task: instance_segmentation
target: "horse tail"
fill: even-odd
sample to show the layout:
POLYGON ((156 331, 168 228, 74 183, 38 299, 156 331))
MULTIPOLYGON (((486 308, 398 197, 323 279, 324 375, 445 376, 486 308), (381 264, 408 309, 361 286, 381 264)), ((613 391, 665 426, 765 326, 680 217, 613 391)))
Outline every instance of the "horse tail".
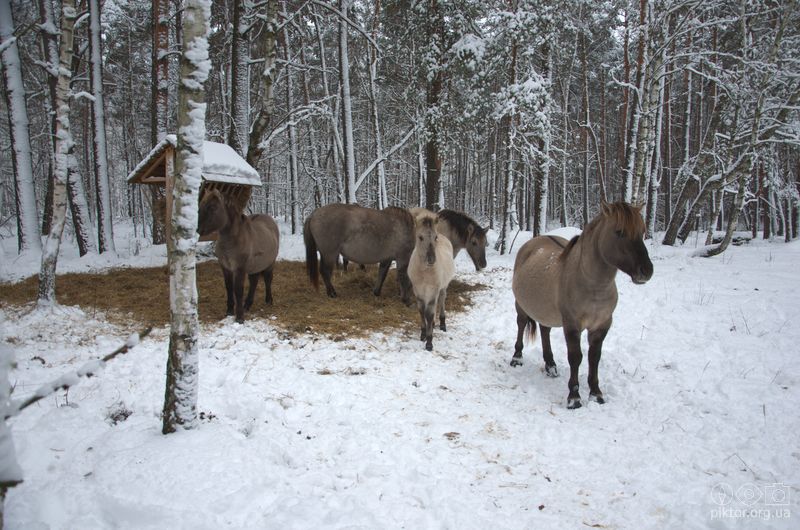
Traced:
POLYGON ((310 228, 310 217, 304 222, 303 235, 306 251, 306 268, 311 283, 317 290, 319 287, 319 264, 317 252, 317 246, 310 228))
POLYGON ((529 318, 528 317, 528 322, 525 329, 527 338, 530 345, 535 345, 537 326, 535 321, 529 318))

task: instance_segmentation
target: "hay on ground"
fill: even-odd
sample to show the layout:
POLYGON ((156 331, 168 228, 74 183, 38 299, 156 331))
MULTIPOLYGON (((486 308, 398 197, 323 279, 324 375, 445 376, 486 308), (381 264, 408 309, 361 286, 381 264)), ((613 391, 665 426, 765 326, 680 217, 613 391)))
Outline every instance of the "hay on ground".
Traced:
MULTIPOLYGON (((336 271, 333 279, 338 295, 336 299, 327 298, 323 288, 318 292, 310 285, 303 262, 278 261, 275 266, 273 285, 274 306, 265 306, 263 279, 259 283, 254 304, 244 319, 267 319, 291 333, 320 333, 339 339, 393 329, 415 329, 418 325, 418 313, 415 305, 405 307, 399 297, 395 270, 390 270, 380 297, 374 297, 372 290, 377 274, 377 266, 367 267, 366 272, 352 266, 349 272, 336 271)), ((164 266, 156 268, 120 268, 101 273, 75 273, 58 275, 56 288, 59 304, 79 306, 90 315, 95 310, 103 312, 109 320, 122 324, 133 323, 156 326, 166 325, 169 321, 168 268, 164 266)), ((208 324, 225 319, 226 297, 221 269, 215 260, 197 264, 198 310, 201 322, 208 324)), ((0 307, 21 306, 34 302, 39 279, 35 276, 14 284, 0 284, 0 307)), ((471 294, 486 287, 467 284, 454 280, 448 289, 447 309, 449 314, 466 310, 471 303, 471 294)))

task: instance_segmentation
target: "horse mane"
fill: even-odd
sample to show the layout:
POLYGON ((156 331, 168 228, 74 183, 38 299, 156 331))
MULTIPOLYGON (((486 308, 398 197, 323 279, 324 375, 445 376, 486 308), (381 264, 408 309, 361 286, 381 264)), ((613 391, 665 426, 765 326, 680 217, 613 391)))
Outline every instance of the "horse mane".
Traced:
POLYGON ((604 203, 600 213, 586 226, 581 235, 574 236, 564 248, 559 257, 560 260, 564 260, 577 243, 578 239, 583 235, 587 235, 594 231, 603 221, 608 220, 614 224, 616 230, 621 230, 626 237, 633 239, 641 236, 645 231, 645 227, 644 222, 640 214, 640 209, 625 202, 616 202, 614 203, 604 203))
POLYGON ((485 231, 480 225, 467 215, 450 209, 442 209, 437 214, 440 219, 446 221, 455 232, 462 241, 466 241, 469 235, 469 230, 470 225, 473 229, 473 233, 479 236, 485 236, 485 231))
POLYGON ((410 227, 414 228, 415 222, 414 217, 407 209, 393 206, 388 206, 381 211, 395 218, 399 221, 405 224, 410 227))

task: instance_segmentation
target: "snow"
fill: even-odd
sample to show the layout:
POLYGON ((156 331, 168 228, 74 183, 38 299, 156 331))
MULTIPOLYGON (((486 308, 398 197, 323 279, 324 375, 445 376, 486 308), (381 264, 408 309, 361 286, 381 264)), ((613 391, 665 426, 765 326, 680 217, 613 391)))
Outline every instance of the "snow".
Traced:
MULTIPOLYGON (((502 257, 487 247, 488 269, 477 273, 463 251, 456 260, 457 279, 489 285, 466 314, 448 314, 448 332, 436 331, 435 351, 426 353, 415 329, 336 342, 321 336, 290 334, 263 320, 201 326, 198 409, 202 416, 197 430, 160 435, 169 327, 158 328, 133 351, 112 361, 96 376, 27 409, 9 422, 25 481, 7 493, 5 520, 8 528, 307 528, 326 527, 571 528, 595 526, 609 528, 796 528, 800 499, 800 451, 798 447, 800 380, 800 307, 798 302, 800 243, 756 241, 710 259, 692 258, 693 244, 679 249, 647 242, 656 269, 652 281, 640 287, 618 274, 620 298, 599 369, 607 404, 587 403, 576 411, 566 410, 566 347, 559 329, 552 333, 554 353, 562 375, 554 380, 544 375, 540 344, 525 346, 523 367, 509 367, 516 331, 511 281, 514 253, 502 257), (780 490, 788 494, 784 502, 768 504, 780 490)), ((18 364, 10 376, 16 401, 31 395, 40 385, 116 349, 137 328, 112 326, 98 312, 62 306, 48 316, 4 306, 0 311, 0 341, 12 350, 18 364)), ((126 226, 115 228, 120 257, 80 259, 65 241, 61 270, 83 270, 166 261, 164 246, 146 248, 137 256, 126 255, 126 226)), ((281 224, 281 259, 301 259, 303 240, 281 224)), ((20 264, 0 271, 2 279, 21 276, 20 264)), ((514 251, 529 237, 520 233, 514 251)), ((584 361, 580 380, 586 394, 584 361)))
MULTIPOLYGON (((208 181, 256 186, 261 185, 261 178, 257 171, 250 165, 228 145, 215 142, 203 141, 203 148, 204 155, 203 176, 208 181)), ((129 183, 133 180, 151 163, 161 155, 168 146, 177 147, 177 135, 168 133, 131 172, 127 178, 129 183)))

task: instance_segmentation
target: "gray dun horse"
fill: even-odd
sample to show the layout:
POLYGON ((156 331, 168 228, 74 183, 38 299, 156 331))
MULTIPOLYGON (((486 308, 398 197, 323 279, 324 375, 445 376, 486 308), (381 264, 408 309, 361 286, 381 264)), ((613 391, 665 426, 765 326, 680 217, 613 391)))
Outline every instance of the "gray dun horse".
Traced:
POLYGON ((235 315, 236 322, 242 323, 244 319, 244 312, 252 306, 259 275, 263 276, 266 290, 265 302, 269 305, 273 303, 272 290, 273 267, 279 250, 279 231, 277 225, 269 215, 259 214, 247 216, 241 214, 235 206, 228 204, 218 190, 213 190, 205 194, 199 207, 198 233, 202 236, 218 230, 219 236, 216 244, 215 253, 222 268, 227 296, 226 315, 235 315), (244 282, 245 275, 249 276, 249 287, 247 298, 243 300, 244 282))
POLYGON ((436 226, 439 222, 435 214, 417 216, 415 231, 416 236, 415 247, 411 255, 408 271, 416 298, 421 320, 421 331, 420 340, 425 340, 428 352, 433 349, 432 336, 435 317, 438 313, 441 331, 446 331, 445 306, 447 288, 455 273, 455 267, 453 259, 453 248, 449 240, 437 233, 436 226))
POLYGON ((518 333, 511 365, 522 366, 523 335, 527 327, 531 337, 535 336, 535 325, 539 323, 546 373, 554 377, 558 375, 552 352, 549 334, 552 327, 563 327, 567 346, 570 369, 568 409, 581 407, 578 378, 582 355, 580 340, 583 329, 588 330, 589 350, 588 355, 589 365, 588 382, 591 399, 604 404, 604 398, 598 383, 598 368, 604 339, 612 323, 612 315, 618 299, 615 277, 618 270, 628 274, 635 284, 643 284, 652 277, 653 267, 643 240, 645 228, 639 209, 622 202, 611 204, 603 203, 601 213, 587 225, 581 235, 568 242, 562 238, 551 236, 536 236, 521 247, 516 258, 512 283, 516 304, 518 333))
POLYGON ((410 208, 412 215, 416 218, 422 215, 434 215, 438 217, 437 231, 447 237, 453 247, 453 258, 464 248, 472 260, 476 270, 480 271, 487 266, 485 251, 487 245, 486 230, 470 217, 463 213, 447 209, 441 210, 435 214, 429 210, 422 208, 410 208))
POLYGON ((390 206, 381 211, 350 204, 330 204, 315 210, 304 223, 304 239, 306 250, 306 266, 311 283, 318 289, 320 273, 325 284, 327 293, 332 298, 338 296, 330 280, 339 254, 346 260, 362 264, 380 263, 377 282, 373 292, 378 297, 393 259, 397 263, 398 279, 403 302, 408 305, 411 297, 411 286, 407 274, 408 261, 414 248, 414 220, 407 210, 390 206))

